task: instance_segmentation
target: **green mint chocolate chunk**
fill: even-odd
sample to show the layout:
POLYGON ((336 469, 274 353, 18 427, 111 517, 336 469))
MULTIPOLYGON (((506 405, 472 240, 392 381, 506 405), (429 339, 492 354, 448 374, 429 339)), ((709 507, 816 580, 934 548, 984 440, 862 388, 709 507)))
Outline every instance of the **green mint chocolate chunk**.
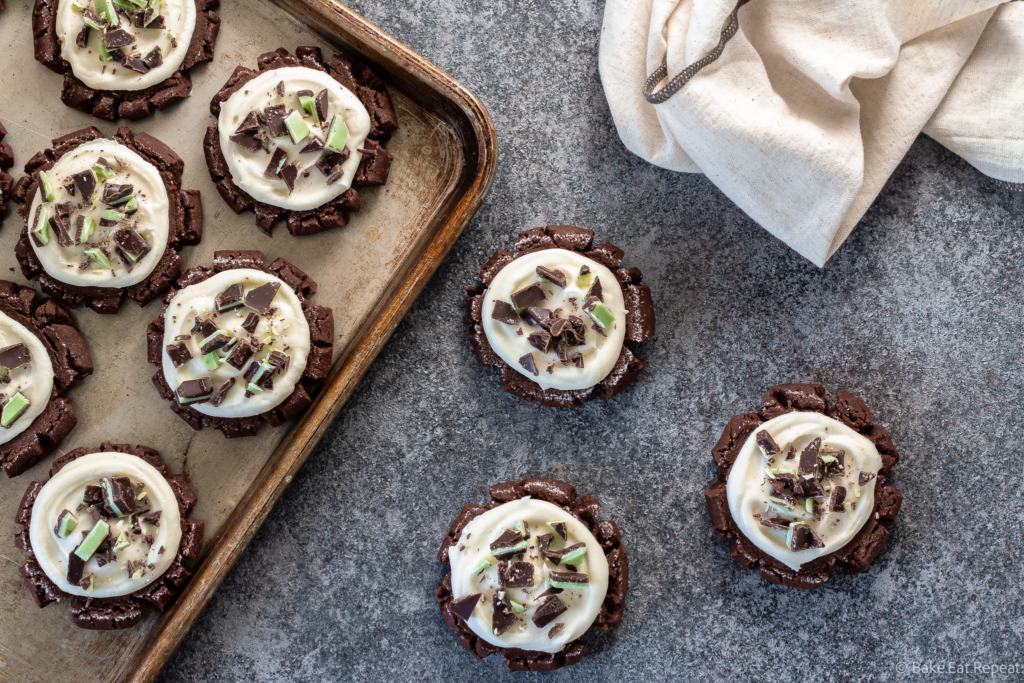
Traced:
POLYGON ((513 612, 517 613, 521 613, 525 612, 525 606, 521 603, 511 599, 507 597, 507 601, 511 608, 513 612))
POLYGON ((293 110, 284 120, 285 125, 293 142, 297 143, 305 139, 309 136, 309 129, 299 110, 293 110))
POLYGON ((125 212, 130 214, 138 211, 139 207, 137 196, 133 194, 128 199, 124 206, 125 212))
POLYGON ((547 526, 556 534, 564 540, 567 540, 567 524, 563 521, 552 521, 547 523, 547 526))
POLYGON ((563 564, 568 564, 575 565, 587 554, 587 546, 584 544, 571 550, 562 556, 560 563, 563 564))
POLYGON ((101 163, 96 163, 92 169, 98 180, 106 180, 114 177, 115 173, 113 169, 106 165, 101 163))
POLYGON ((91 558, 100 545, 107 537, 109 533, 109 525, 105 520, 100 520, 96 524, 89 532, 78 547, 73 551, 80 559, 87 561, 91 558))
POLYGON ((49 212, 42 206, 38 214, 38 218, 36 226, 32 230, 32 234, 39 244, 45 246, 49 241, 49 212))
POLYGON ((589 575, 569 572, 551 572, 549 579, 549 585, 555 588, 574 590, 572 589, 584 589, 589 587, 589 575))
POLYGON ((264 390, 253 382, 249 382, 245 390, 252 394, 261 394, 264 390))
POLYGON ((216 371, 221 362, 219 353, 215 350, 203 356, 203 362, 207 369, 211 371, 216 371))
POLYGON ((84 25, 92 29, 103 31, 103 24, 97 21, 96 15, 94 15, 90 14, 83 14, 83 21, 84 25))
POLYGON ((589 287, 593 280, 593 272, 587 272, 587 273, 579 275, 577 279, 577 284, 581 289, 589 287))
POLYGON ((119 552, 130 546, 131 542, 128 538, 126 530, 122 530, 118 536, 113 547, 114 552, 119 552))
POLYGON ((52 183, 45 171, 39 171, 38 178, 39 176, 40 190, 43 200, 47 202, 53 202, 55 199, 52 183))
POLYGON ((102 219, 108 221, 120 222, 125 218, 125 214, 116 210, 112 209, 106 209, 102 211, 101 216, 102 219))
POLYGON ((528 527, 525 521, 521 519, 516 522, 515 529, 522 537, 527 537, 528 531, 528 527))
POLYGON ((80 238, 82 243, 88 242, 97 229, 97 223, 95 219, 86 215, 83 219, 82 228, 80 238))
POLYGON ((597 325, 603 329, 607 328, 614 322, 614 316, 602 302, 595 302, 592 306, 588 307, 587 312, 597 325))
POLYGON ((0 426, 5 427, 10 427, 24 412, 30 404, 29 400, 20 391, 11 397, 4 405, 0 417, 0 426))
POLYGON ((811 498, 806 498, 804 504, 804 508, 807 513, 813 515, 813 510, 814 500, 811 498))
POLYGON ((349 134, 348 128, 343 118, 340 114, 336 114, 333 118, 329 127, 327 137, 324 144, 326 148, 336 152, 340 152, 344 151, 349 134))
POLYGON ((60 514, 54 529, 55 534, 60 538, 67 538, 70 534, 77 526, 77 518, 69 510, 65 509, 60 514))
POLYGON ((106 18, 109 23, 113 26, 119 25, 118 17, 115 6, 113 4, 110 0, 94 0, 97 13, 102 17, 106 18))
POLYGON ((300 95, 298 97, 300 104, 309 115, 315 123, 320 124, 315 102, 315 97, 311 95, 300 95))
POLYGON ((496 557, 500 557, 508 555, 513 555, 525 551, 528 545, 526 540, 523 540, 513 545, 492 549, 492 555, 496 557))
POLYGON ((106 62, 110 62, 113 58, 108 49, 104 45, 101 40, 98 45, 98 49, 101 61, 106 62))
POLYGON ((83 251, 90 259, 92 261, 105 268, 110 266, 110 263, 106 255, 98 248, 88 248, 83 251))
POLYGON ((474 567, 472 571, 473 575, 479 575, 493 564, 490 559, 486 558, 482 558, 474 567))

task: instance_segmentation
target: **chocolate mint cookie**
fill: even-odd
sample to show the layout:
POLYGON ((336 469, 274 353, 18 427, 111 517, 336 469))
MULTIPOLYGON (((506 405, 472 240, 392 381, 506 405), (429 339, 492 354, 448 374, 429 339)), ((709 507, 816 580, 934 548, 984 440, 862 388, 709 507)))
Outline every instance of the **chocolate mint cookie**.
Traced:
POLYGON ((298 268, 280 258, 264 268, 264 253, 257 251, 216 251, 212 270, 201 266, 188 270, 166 296, 164 312, 149 324, 147 332, 149 362, 160 366, 152 379, 162 397, 170 401, 172 410, 197 431, 205 426, 219 428, 228 438, 255 435, 264 422, 276 426, 302 413, 312 403, 311 395, 328 374, 333 350, 334 324, 331 308, 309 304, 308 298, 316 292, 317 284, 298 268))
POLYGON ((577 663, 587 651, 581 637, 593 627, 605 630, 621 625, 629 578, 629 562, 617 525, 612 521, 596 522, 601 506, 590 494, 577 498, 575 487, 562 481, 533 478, 492 485, 489 490, 493 502, 483 506, 467 503, 451 525, 439 551, 437 560, 451 566, 436 592, 442 616, 458 643, 479 659, 500 651, 509 670, 549 671, 577 663))
POLYGON ((67 311, 52 300, 38 296, 34 290, 8 281, 0 280, 0 466, 9 477, 21 474, 55 449, 57 445, 77 425, 77 418, 69 402, 62 396, 71 388, 77 385, 93 371, 93 363, 85 342, 67 311))
POLYGON ((593 248, 594 231, 572 226, 546 226, 519 233, 515 254, 502 250, 495 252, 479 273, 484 286, 467 288, 470 337, 479 364, 498 367, 502 388, 514 395, 549 406, 576 408, 594 395, 607 400, 629 385, 646 364, 635 356, 628 344, 650 340, 656 328, 650 289, 641 283, 642 275, 638 268, 621 268, 624 251, 609 243, 593 248))
POLYGON ((240 65, 210 103, 218 125, 208 128, 203 145, 210 174, 222 196, 236 213, 253 209, 258 227, 269 234, 277 220, 284 220, 292 235, 307 235, 346 225, 350 213, 361 209, 356 187, 386 184, 393 158, 383 146, 398 126, 385 85, 368 67, 337 53, 327 62, 318 47, 298 47, 294 56, 283 48, 259 56, 256 71, 240 65))
POLYGON ((32 553, 20 570, 38 607, 69 600, 73 623, 82 628, 99 630, 126 629, 141 621, 143 603, 163 612, 171 604, 191 575, 182 562, 197 558, 202 544, 204 523, 189 516, 197 500, 183 475, 170 475, 158 452, 147 447, 105 443, 96 448, 76 448, 53 462, 47 483, 32 482, 25 493, 15 520, 23 529, 15 536, 16 547, 32 553))
POLYGON ((13 180, 7 171, 13 166, 14 160, 13 151, 9 143, 3 141, 8 132, 0 122, 0 224, 6 213, 6 206, 7 202, 11 197, 11 193, 13 186, 13 180))
POLYGON ((188 72, 195 65, 212 60, 220 22, 215 12, 220 0, 36 0, 33 15, 36 60, 65 77, 60 99, 68 106, 109 121, 122 117, 136 121, 188 96, 192 88, 188 72))
POLYGON ((821 385, 795 384, 771 387, 759 411, 733 416, 712 452, 719 467, 719 475, 704 497, 716 534, 730 538, 731 556, 746 569, 758 569, 761 578, 788 586, 811 589, 821 587, 837 565, 845 565, 853 574, 866 571, 885 543, 902 502, 902 496, 886 483, 890 469, 900 458, 885 428, 875 423, 873 414, 863 402, 846 391, 838 390, 835 405, 829 405, 825 389, 821 385))
POLYGON ((163 293, 181 273, 180 248, 198 243, 202 238, 203 216, 199 191, 181 189, 184 163, 170 148, 152 136, 121 127, 113 138, 104 138, 96 128, 84 129, 53 140, 53 148, 36 154, 25 166, 26 175, 17 182, 13 192, 26 225, 14 251, 26 278, 40 277, 42 291, 68 307, 83 303, 99 313, 116 313, 126 294, 141 306, 163 293))

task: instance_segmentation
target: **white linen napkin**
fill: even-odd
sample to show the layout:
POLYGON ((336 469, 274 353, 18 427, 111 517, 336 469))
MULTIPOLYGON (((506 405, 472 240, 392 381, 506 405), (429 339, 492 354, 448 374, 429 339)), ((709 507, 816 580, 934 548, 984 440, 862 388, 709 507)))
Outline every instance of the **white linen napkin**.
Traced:
POLYGON ((988 175, 1010 184, 1024 183, 1024 1, 986 0, 607 0, 599 56, 600 75, 619 135, 630 150, 657 165, 684 172, 703 172, 752 218, 805 257, 821 267, 849 234, 922 130, 988 175))

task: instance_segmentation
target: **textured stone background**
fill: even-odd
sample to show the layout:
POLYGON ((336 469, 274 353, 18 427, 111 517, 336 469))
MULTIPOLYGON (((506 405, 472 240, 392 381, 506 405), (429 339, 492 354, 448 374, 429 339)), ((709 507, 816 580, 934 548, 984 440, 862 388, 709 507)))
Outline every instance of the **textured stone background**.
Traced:
POLYGON ((928 138, 918 140, 860 226, 823 271, 813 267, 753 223, 704 178, 664 172, 630 156, 617 139, 599 84, 595 60, 604 4, 596 0, 358 0, 350 5, 476 90, 491 111, 499 132, 501 164, 488 200, 170 663, 164 679, 493 679, 507 676, 499 658, 478 662, 456 645, 438 615, 433 593, 443 571, 434 558, 440 537, 465 500, 483 501, 488 483, 533 474, 563 477, 599 497, 622 529, 631 557, 631 592, 620 631, 587 637, 592 654, 551 680, 685 676, 703 679, 877 679, 895 676, 897 663, 924 660, 1024 664, 1022 452, 1018 436, 1024 417, 1021 304, 1024 299, 1024 198, 1000 188, 928 138), (702 494, 713 475, 709 451, 730 415, 756 406, 767 386, 780 381, 814 381, 860 394, 889 429, 904 458, 891 477, 906 499, 892 538, 869 573, 855 579, 842 572, 815 594, 768 585, 736 566, 706 519, 702 494), (586 225, 627 250, 627 264, 641 266, 654 293, 659 332, 641 353, 651 363, 636 384, 611 403, 594 402, 575 412, 538 408, 502 393, 490 371, 475 365, 462 325, 464 288, 493 249, 510 246, 516 231, 551 221, 586 225))

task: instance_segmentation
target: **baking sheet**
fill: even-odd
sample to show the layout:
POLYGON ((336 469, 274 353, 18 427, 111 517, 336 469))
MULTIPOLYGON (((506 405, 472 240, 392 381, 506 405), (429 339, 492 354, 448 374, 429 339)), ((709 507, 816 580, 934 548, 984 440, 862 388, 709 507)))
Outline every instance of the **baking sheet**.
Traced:
MULTIPOLYGON (((268 2, 226 0, 219 9, 222 25, 214 62, 192 70, 193 97, 130 127, 151 133, 168 144, 185 160, 184 187, 202 190, 205 223, 203 243, 182 252, 184 267, 210 263, 215 249, 263 249, 269 261, 281 255, 312 275, 320 287, 312 302, 333 307, 336 327, 335 364, 345 355, 426 235, 425 227, 457 185, 465 164, 455 132, 442 119, 390 88, 400 127, 387 146, 395 157, 388 186, 361 191, 362 209, 345 228, 297 240, 280 225, 271 238, 256 229, 251 212, 237 217, 221 199, 208 175, 201 147, 205 127, 214 123, 207 104, 238 63, 254 67, 256 55, 275 48, 311 44, 330 46, 284 9, 268 2)), ((215 542, 225 522, 292 427, 264 428, 256 438, 226 440, 217 430, 194 431, 173 414, 149 381, 155 368, 146 362, 145 327, 162 308, 158 299, 142 309, 127 299, 118 315, 100 315, 81 307, 72 312, 92 351, 97 372, 69 394, 80 423, 57 452, 106 440, 150 445, 160 450, 172 471, 186 473, 200 500, 193 515, 206 521, 205 551, 215 542)), ((27 483, 47 477, 49 458, 19 477, 0 481, 0 567, 0 678, 30 681, 73 675, 79 680, 114 679, 126 676, 160 617, 151 611, 140 626, 120 633, 87 632, 72 626, 66 604, 37 609, 17 571, 27 555, 13 548, 14 514, 27 483)), ((0 116, 16 155, 15 178, 31 154, 50 145, 50 138, 90 125, 112 135, 117 126, 71 110, 58 101, 62 78, 33 60, 30 0, 12 0, 0 19, 0 116)), ((2 277, 24 282, 12 252, 22 225, 12 205, 0 231, 0 253, 7 255, 2 277)))

